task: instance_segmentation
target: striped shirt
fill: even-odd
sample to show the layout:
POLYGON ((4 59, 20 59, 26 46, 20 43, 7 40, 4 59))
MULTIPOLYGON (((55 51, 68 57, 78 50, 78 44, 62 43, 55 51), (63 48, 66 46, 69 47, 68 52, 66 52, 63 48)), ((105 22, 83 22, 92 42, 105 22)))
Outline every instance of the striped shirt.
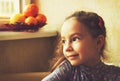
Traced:
POLYGON ((61 66, 59 66, 49 75, 42 80, 43 81, 120 81, 120 68, 112 65, 107 65, 103 63, 102 62, 94 67, 90 68, 92 67, 88 67, 81 65, 77 66, 73 66, 66 60, 64 61, 59 65, 61 66))

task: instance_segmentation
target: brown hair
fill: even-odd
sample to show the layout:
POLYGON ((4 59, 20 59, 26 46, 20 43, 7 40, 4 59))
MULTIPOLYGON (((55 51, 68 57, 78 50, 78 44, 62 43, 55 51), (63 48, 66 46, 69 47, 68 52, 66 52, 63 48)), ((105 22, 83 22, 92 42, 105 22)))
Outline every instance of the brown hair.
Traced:
MULTIPOLYGON (((106 29, 104 24, 104 20, 100 16, 93 12, 78 11, 74 13, 66 18, 65 21, 69 19, 74 17, 75 19, 82 23, 83 23, 90 33, 92 37, 96 38, 97 37, 100 35, 104 35, 102 36, 106 37, 106 29)), ((52 71, 64 60, 66 59, 63 54, 62 50, 62 46, 60 36, 59 37, 58 44, 56 48, 56 54, 55 52, 56 55, 54 56, 58 58, 55 60, 59 60, 57 62, 54 60, 56 62, 54 66, 52 67, 52 71)), ((101 57, 104 58, 104 53, 103 52, 105 45, 106 44, 104 44, 101 50, 101 57)))

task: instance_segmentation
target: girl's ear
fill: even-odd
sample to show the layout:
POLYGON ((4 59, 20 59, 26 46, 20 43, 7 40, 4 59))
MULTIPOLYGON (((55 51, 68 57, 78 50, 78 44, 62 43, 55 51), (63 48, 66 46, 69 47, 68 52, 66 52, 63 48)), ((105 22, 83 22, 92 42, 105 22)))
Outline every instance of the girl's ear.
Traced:
POLYGON ((101 49, 103 46, 105 42, 105 37, 103 35, 99 35, 97 38, 97 48, 101 50, 101 49))

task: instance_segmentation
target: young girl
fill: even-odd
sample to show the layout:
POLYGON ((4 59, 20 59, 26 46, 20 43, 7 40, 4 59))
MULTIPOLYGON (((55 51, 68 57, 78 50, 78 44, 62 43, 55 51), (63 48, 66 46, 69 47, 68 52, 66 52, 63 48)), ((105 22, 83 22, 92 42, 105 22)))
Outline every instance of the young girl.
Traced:
POLYGON ((106 31, 103 19, 98 15, 96 13, 92 12, 78 11, 80 12, 76 12, 68 17, 66 19, 61 29, 61 33, 60 37, 61 37, 60 43, 62 43, 62 45, 60 49, 63 51, 58 53, 62 54, 58 56, 60 56, 60 60, 58 60, 57 65, 56 63, 54 68, 55 68, 52 73, 43 79, 42 81, 120 81, 120 68, 112 65, 107 65, 102 62, 101 58, 104 58, 104 49, 105 45, 106 31))

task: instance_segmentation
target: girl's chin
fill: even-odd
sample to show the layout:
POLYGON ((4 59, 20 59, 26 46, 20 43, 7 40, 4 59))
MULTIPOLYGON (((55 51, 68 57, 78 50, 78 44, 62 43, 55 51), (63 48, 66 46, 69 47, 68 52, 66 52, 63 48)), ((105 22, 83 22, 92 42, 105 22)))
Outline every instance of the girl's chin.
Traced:
POLYGON ((83 63, 80 62, 72 61, 71 61, 70 62, 72 66, 77 66, 83 63))

